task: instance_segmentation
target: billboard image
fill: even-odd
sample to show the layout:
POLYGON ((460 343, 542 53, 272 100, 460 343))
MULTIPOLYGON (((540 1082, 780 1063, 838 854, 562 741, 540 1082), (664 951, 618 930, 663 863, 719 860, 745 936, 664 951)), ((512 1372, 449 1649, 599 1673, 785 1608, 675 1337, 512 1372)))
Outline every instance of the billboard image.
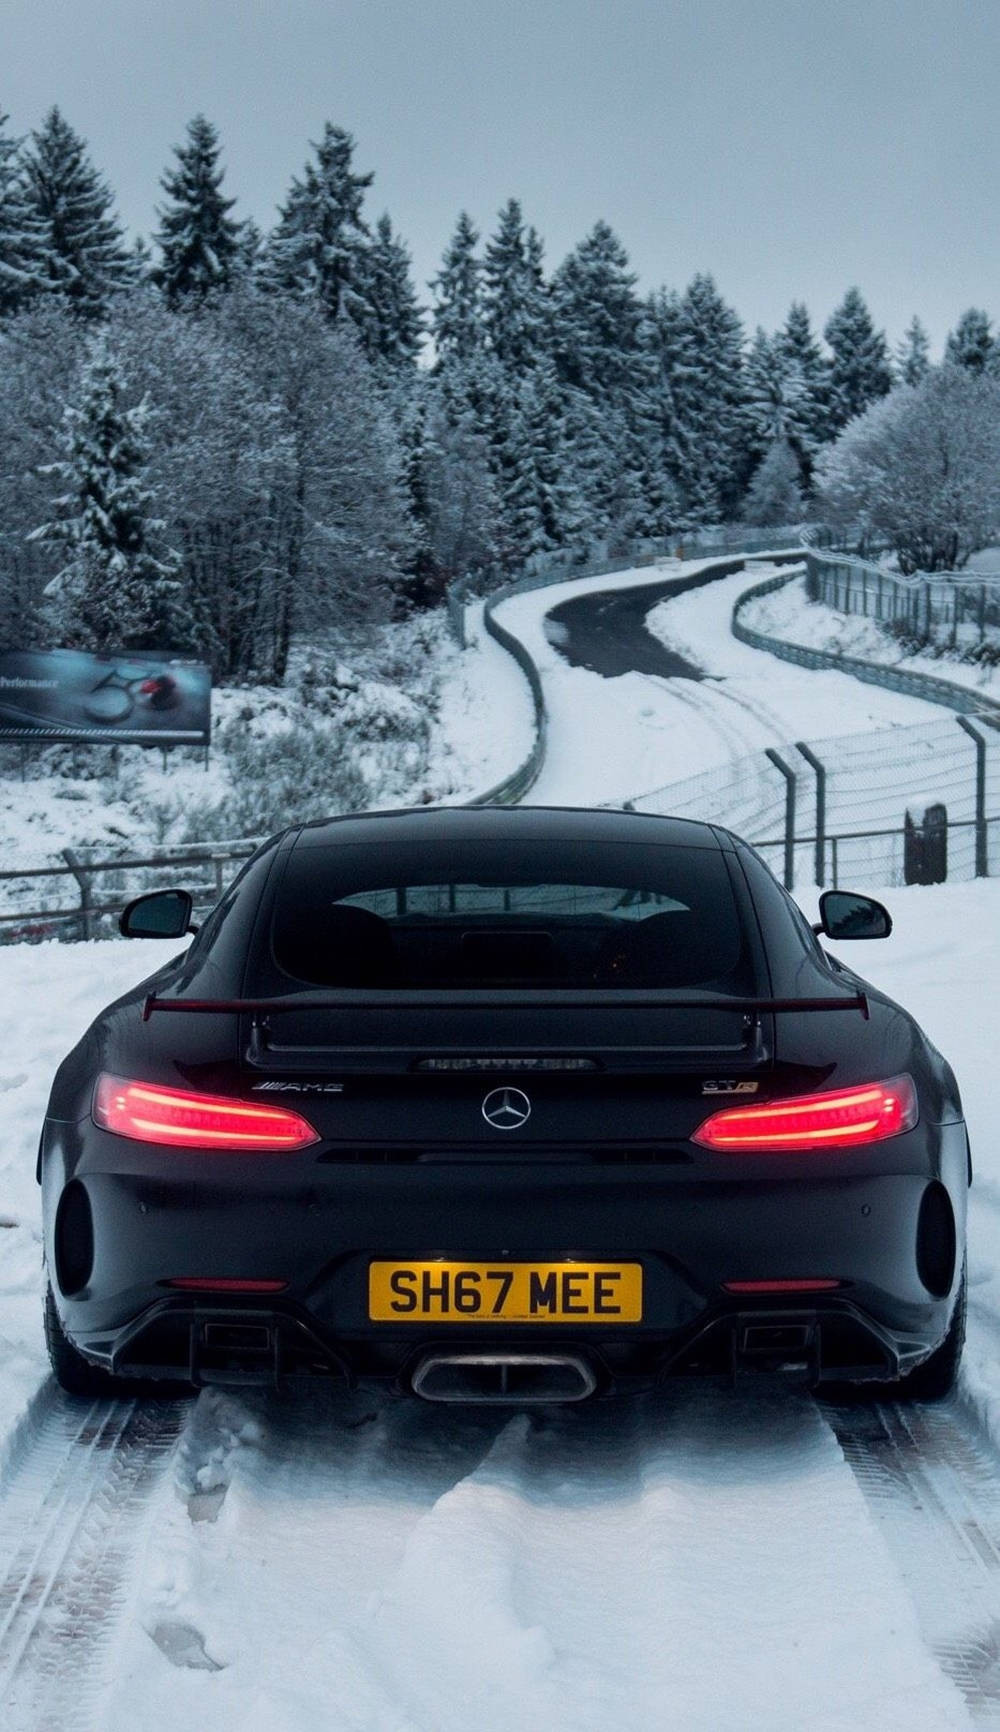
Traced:
POLYGON ((155 652, 137 651, 97 654, 75 650, 0 650, 0 740, 133 743, 145 745, 208 745, 210 737, 211 670, 207 664, 155 652))

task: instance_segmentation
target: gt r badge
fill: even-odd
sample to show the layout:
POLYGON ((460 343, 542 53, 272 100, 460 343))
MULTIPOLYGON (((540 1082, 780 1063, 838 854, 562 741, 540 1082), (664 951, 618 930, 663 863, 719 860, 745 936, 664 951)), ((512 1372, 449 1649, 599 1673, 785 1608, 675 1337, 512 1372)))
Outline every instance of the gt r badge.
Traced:
POLYGON ((710 1080, 702 1083, 702 1094, 714 1096, 719 1095, 738 1095, 757 1094, 759 1087, 758 1081, 710 1080))
POLYGON ((253 1092, 272 1092, 320 1095, 343 1093, 344 1083, 297 1082, 275 1081, 268 1080, 251 1085, 253 1092))
POLYGON ((503 1130, 518 1128, 524 1124, 530 1116, 531 1108, 530 1100, 524 1092, 515 1088, 507 1087, 491 1091, 483 1100, 482 1111, 484 1118, 495 1128, 503 1130))

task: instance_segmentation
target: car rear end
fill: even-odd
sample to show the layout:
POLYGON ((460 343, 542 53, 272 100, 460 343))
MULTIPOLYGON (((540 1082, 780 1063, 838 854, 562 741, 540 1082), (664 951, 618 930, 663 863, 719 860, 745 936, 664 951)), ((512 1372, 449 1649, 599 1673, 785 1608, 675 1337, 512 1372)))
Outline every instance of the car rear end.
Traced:
POLYGON ((818 1378, 887 1378, 918 1362, 942 1334, 954 1285, 960 1124, 949 1118, 910 1021, 836 980, 804 938, 770 934, 736 843, 708 827, 595 814, 450 814, 347 821, 294 834, 276 856, 253 926, 239 998, 206 998, 200 973, 111 1017, 100 1060, 105 1093, 49 1134, 50 1251, 67 1328, 85 1353, 120 1373, 248 1383, 316 1371, 383 1383, 436 1400, 547 1401, 642 1386, 671 1373, 759 1366, 818 1378), (774 953, 796 957, 792 997, 775 997, 774 953))

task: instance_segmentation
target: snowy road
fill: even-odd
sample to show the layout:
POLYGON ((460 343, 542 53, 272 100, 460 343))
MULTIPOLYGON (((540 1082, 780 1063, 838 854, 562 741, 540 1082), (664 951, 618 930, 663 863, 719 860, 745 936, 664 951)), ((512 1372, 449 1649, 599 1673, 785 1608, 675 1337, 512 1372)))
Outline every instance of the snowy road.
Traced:
POLYGON ((730 633, 730 615, 736 598, 772 570, 762 565, 663 598, 664 575, 638 572, 576 580, 509 599, 497 611, 498 620, 525 643, 540 670, 549 717, 547 757, 530 797, 533 802, 569 805, 611 803, 744 758, 760 748, 850 732, 865 733, 942 719, 935 705, 859 683, 847 675, 798 669, 734 641, 730 633), (631 625, 632 643, 612 654, 605 629, 608 618, 631 625), (580 649, 573 653, 589 665, 570 665, 566 608, 580 649), (684 665, 700 670, 702 679, 666 677, 655 669, 682 671, 684 665), (650 672, 622 671, 623 657, 634 666, 648 666, 650 672))
POLYGON ((820 1409, 804 1395, 677 1386, 657 1398, 503 1418, 450 1412, 323 1389, 299 1401, 204 1394, 195 1404, 78 1406, 50 1396, 25 1420, 20 1458, 6 1473, 0 1613, 0 1694, 7 1732, 133 1732, 173 1732, 179 1719, 220 1732, 376 1729, 380 1732, 458 1732, 544 1726, 558 1732, 667 1727, 683 1732, 896 1732, 1000 1724, 996 1652, 1000 1613, 998 1463, 960 1405, 916 1416, 899 1409, 820 1409))

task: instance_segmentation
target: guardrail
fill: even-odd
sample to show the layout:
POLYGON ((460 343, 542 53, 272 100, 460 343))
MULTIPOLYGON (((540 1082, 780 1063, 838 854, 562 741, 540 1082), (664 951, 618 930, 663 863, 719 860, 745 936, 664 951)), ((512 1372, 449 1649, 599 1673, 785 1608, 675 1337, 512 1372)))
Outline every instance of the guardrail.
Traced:
MULTIPOLYGON (((483 628, 515 659, 529 683, 534 709, 534 740, 530 752, 509 776, 467 804, 513 804, 523 798, 537 780, 545 760, 547 720, 541 680, 534 662, 524 645, 495 618, 496 609, 507 599, 585 577, 611 576, 634 569, 648 569, 667 564, 668 556, 661 553, 648 553, 586 568, 549 570, 511 583, 492 593, 484 604, 483 628)), ((776 561, 800 563, 803 555, 799 550, 775 550, 774 531, 747 536, 758 545, 723 548, 715 550, 748 557, 773 555, 776 561)), ((470 580, 461 580, 447 591, 449 620, 461 645, 466 645, 464 614, 471 595, 470 580)), ((704 571, 690 575, 692 588, 706 581, 704 571)), ((723 568, 716 575, 728 575, 723 568)))
POLYGON ((788 743, 740 758, 718 768, 632 796, 625 804, 634 809, 705 817, 739 830, 770 858, 790 890, 807 865, 816 885, 838 884, 844 871, 876 883, 938 881, 911 875, 923 844, 921 824, 931 824, 942 842, 943 876, 985 876, 1000 871, 1000 781, 996 749, 1000 742, 1000 703, 973 689, 945 679, 791 643, 746 625, 740 617, 749 603, 794 581, 795 573, 782 573, 747 588, 733 607, 732 630, 738 641, 805 668, 845 672, 860 680, 948 708, 957 730, 948 722, 918 724, 872 737, 849 735, 823 741, 788 743), (888 821, 894 804, 898 810, 897 822, 888 821))
POLYGON ((225 889, 227 866, 250 857, 261 839, 243 839, 229 843, 194 845, 184 850, 165 850, 158 854, 101 861, 83 861, 72 848, 62 849, 64 865, 0 872, 0 884, 40 880, 70 880, 76 885, 79 899, 75 907, 22 908, 0 912, 0 942, 73 935, 87 941, 96 936, 107 917, 117 917, 126 901, 143 890, 160 887, 148 879, 169 873, 175 884, 177 867, 211 867, 211 878, 188 885, 194 895, 196 908, 205 909, 214 905, 225 889), (102 899, 95 894, 95 880, 114 877, 134 879, 128 886, 117 885, 114 899, 102 899), (145 882, 135 883, 134 874, 141 871, 145 882))
MULTIPOLYGON (((63 849, 64 865, 0 872, 0 884, 49 879, 73 880, 80 899, 75 907, 16 908, 0 911, 0 941, 74 935, 86 939, 94 937, 110 917, 117 915, 128 898, 156 885, 147 881, 115 886, 116 896, 101 898, 95 892, 97 879, 126 879, 139 872, 160 877, 168 872, 175 883, 177 867, 211 866, 211 880, 191 884, 198 908, 209 908, 221 895, 225 886, 225 866, 249 857, 259 841, 240 839, 229 843, 193 845, 183 850, 172 849, 145 856, 85 862, 72 849, 63 849)), ((540 675, 526 647, 494 617, 497 608, 508 598, 587 576, 611 576, 630 569, 650 569, 676 555, 647 551, 637 555, 584 567, 560 567, 513 582, 490 595, 484 606, 484 628, 520 666, 531 689, 534 714, 534 740, 530 752, 509 776, 467 803, 471 805, 513 804, 523 798, 536 781, 544 761, 547 737, 547 718, 540 675)), ((715 553, 752 556, 773 551, 776 531, 747 532, 737 543, 704 536, 698 551, 706 558, 715 553)), ((464 611, 472 586, 466 581, 451 586, 447 594, 448 615, 459 639, 464 642, 464 611)), ((800 560, 801 554, 784 550, 775 555, 779 558, 800 560)), ((693 574, 695 581, 704 581, 703 574, 693 574)))
MULTIPOLYGON (((782 574, 747 589, 734 606, 731 624, 732 633, 739 641, 800 666, 845 672, 862 681, 950 708, 956 712, 1000 719, 1000 704, 971 688, 943 678, 796 644, 746 626, 740 618, 742 610, 753 599, 774 592, 795 579, 793 575, 782 574)), ((807 572, 811 574, 815 566, 823 563, 819 555, 805 554, 807 572)))

